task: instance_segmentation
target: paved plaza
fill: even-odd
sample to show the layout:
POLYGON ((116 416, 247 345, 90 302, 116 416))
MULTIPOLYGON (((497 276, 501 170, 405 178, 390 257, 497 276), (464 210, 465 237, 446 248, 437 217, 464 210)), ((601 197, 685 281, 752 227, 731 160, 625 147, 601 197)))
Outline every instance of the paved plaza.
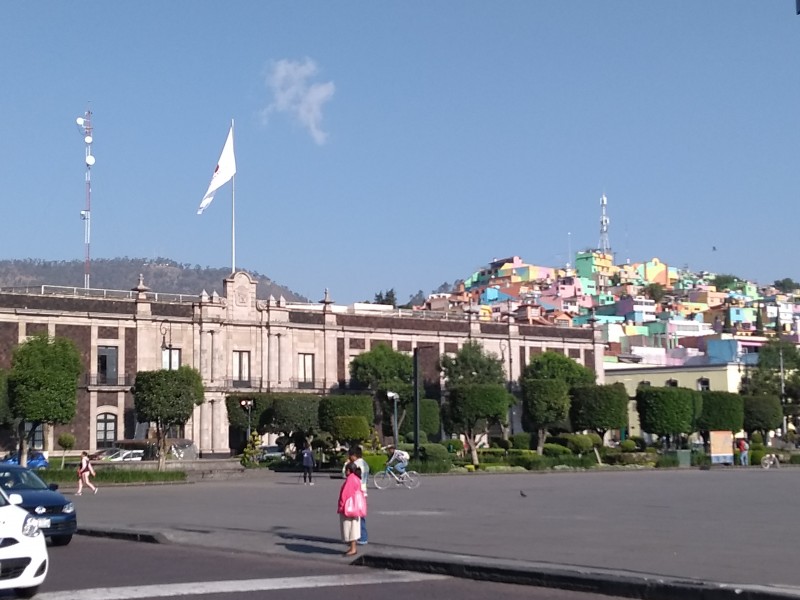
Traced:
MULTIPOLYGON (((368 527, 371 544, 360 549, 363 554, 398 551, 428 551, 437 555, 463 555, 639 574, 650 574, 729 583, 800 586, 800 572, 796 568, 794 527, 800 493, 800 469, 787 467, 775 470, 723 468, 708 470, 652 470, 601 472, 565 472, 498 475, 426 476, 418 490, 392 489, 381 491, 370 489, 368 527)), ((335 507, 341 481, 320 475, 315 486, 304 486, 293 474, 259 473, 240 479, 181 485, 105 487, 97 495, 75 498, 81 527, 90 529, 159 532, 172 541, 269 554, 304 554, 339 561, 338 522, 335 507)))

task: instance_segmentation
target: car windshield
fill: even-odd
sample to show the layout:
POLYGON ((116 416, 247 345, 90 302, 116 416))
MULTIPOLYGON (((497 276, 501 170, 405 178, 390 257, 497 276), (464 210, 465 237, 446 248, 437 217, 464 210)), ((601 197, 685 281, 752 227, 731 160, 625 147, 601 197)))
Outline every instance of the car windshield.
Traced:
POLYGON ((37 475, 33 472, 28 470, 4 470, 0 469, 0 485, 5 490, 10 493, 14 490, 19 489, 43 490, 48 489, 47 484, 37 475))

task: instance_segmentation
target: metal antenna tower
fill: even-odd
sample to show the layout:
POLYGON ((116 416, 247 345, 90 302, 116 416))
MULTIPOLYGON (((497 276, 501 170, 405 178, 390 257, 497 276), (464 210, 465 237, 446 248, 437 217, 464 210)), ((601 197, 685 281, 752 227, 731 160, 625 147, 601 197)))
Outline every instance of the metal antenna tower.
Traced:
POLYGON ((79 131, 84 138, 85 148, 85 163, 86 167, 85 178, 85 208, 80 214, 84 224, 85 263, 84 272, 84 287, 88 289, 90 286, 90 247, 91 225, 91 167, 95 164, 95 159, 92 153, 91 146, 93 139, 92 112, 88 108, 83 117, 78 117, 76 121, 79 131))
POLYGON ((607 198, 605 194, 603 194, 600 201, 601 207, 600 232, 600 238, 598 248, 603 254, 610 254, 611 251, 608 230, 609 232, 609 219, 607 215, 607 198))

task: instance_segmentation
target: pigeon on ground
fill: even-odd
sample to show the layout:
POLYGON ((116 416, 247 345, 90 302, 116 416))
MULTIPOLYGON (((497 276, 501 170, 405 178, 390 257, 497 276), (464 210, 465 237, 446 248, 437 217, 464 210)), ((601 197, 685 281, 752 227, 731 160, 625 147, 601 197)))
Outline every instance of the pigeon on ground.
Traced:
POLYGON ((524 491, 520 490, 520 496, 523 497, 527 497, 527 495, 524 491))

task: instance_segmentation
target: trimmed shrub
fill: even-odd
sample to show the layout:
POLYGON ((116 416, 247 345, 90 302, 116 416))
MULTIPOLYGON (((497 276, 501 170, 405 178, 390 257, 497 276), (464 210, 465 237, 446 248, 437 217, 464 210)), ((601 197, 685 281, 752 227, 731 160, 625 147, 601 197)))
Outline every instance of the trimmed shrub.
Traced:
POLYGON ((752 444, 759 444, 763 445, 764 442, 763 435, 760 431, 755 431, 751 436, 751 440, 752 444))
POLYGON ((532 441, 532 434, 525 432, 517 433, 510 436, 513 448, 516 449, 528 450, 531 449, 532 441))
MULTIPOLYGON (((439 402, 435 399, 420 399, 420 432, 430 436, 438 435, 440 431, 440 417, 439 402)), ((400 426, 400 434, 407 437, 409 433, 413 435, 415 419, 415 410, 414 403, 410 402, 405 406, 406 414, 400 426)))
POLYGON ((450 438, 441 441, 440 444, 448 450, 448 452, 459 453, 464 450, 464 445, 461 439, 455 438, 450 438))
POLYGON ((570 410, 570 421, 575 430, 583 430, 587 429, 605 431, 611 429, 621 429, 628 426, 628 407, 629 397, 623 384, 616 383, 608 385, 582 385, 574 387, 570 390, 571 401, 570 410))
POLYGON ((627 439, 622 441, 619 445, 621 452, 634 452, 639 451, 639 447, 637 446, 636 442, 630 439, 627 439))
POLYGON ((603 438, 599 434, 592 432, 585 434, 591 441, 594 448, 599 448, 603 446, 603 438))
POLYGON ((336 416, 333 420, 334 425, 332 433, 335 438, 341 442, 362 441, 369 438, 370 430, 367 420, 362 416, 336 416))
POLYGON ((446 448, 439 444, 433 443, 420 444, 420 453, 423 460, 434 461, 443 461, 452 462, 451 457, 446 448))
POLYGON ((586 454, 592 451, 594 445, 592 440, 589 436, 581 434, 568 434, 565 436, 567 439, 567 447, 575 454, 586 454))
POLYGON ((693 451, 691 455, 691 462, 692 466, 696 466, 701 467, 712 466, 711 457, 703 452, 693 451))
MULTIPOLYGON (((419 443, 424 444, 428 442, 428 438, 426 433, 420 429, 419 436, 419 443)), ((414 432, 405 435, 405 442, 413 444, 414 442, 414 432)))
POLYGON ((543 447, 543 456, 550 457, 557 457, 567 455, 572 455, 572 451, 565 446, 559 444, 551 443, 545 443, 543 447))
MULTIPOLYGON (((761 444, 764 440, 760 432, 764 432, 781 427, 783 416, 783 411, 780 400, 777 396, 744 396, 744 430, 748 432, 755 432, 759 433, 761 444)), ((752 441, 756 441, 755 433, 750 436, 752 441)))
POLYGON ((363 458, 369 467, 370 473, 374 475, 376 473, 381 471, 385 469, 386 462, 388 461, 388 457, 384 452, 379 454, 364 454, 363 458))
POLYGON ((657 469, 658 468, 674 468, 679 466, 679 460, 677 456, 673 455, 660 455, 655 465, 657 469))
POLYGON ((505 462, 506 456, 506 451, 499 448, 482 448, 478 450, 479 462, 484 463, 500 463, 505 462))
POLYGON ((373 399, 369 396, 329 396, 321 399, 319 406, 319 425, 321 430, 334 432, 334 418, 338 416, 360 416, 364 418, 369 426, 374 423, 373 399))
POLYGON ((646 451, 647 445, 643 437, 639 436, 631 436, 626 439, 628 439, 635 442, 638 450, 641 451, 646 451))
POLYGON ((789 459, 789 464, 791 464, 795 465, 800 464, 800 454, 792 454, 789 459))
POLYGON ((449 472, 452 468, 452 464, 449 460, 445 461, 439 460, 422 460, 418 461, 412 459, 409 463, 409 469, 421 473, 444 473, 449 472))
POLYGON ((508 464, 512 466, 521 466, 528 470, 545 470, 548 466, 548 459, 531 450, 529 451, 523 451, 523 454, 514 454, 509 456, 508 464))
POLYGON ((595 467, 597 464, 596 458, 592 455, 575 456, 573 455, 561 455, 563 456, 554 457, 547 459, 550 467, 564 466, 569 467, 587 469, 595 467))
POLYGON ((639 387, 636 396, 637 409, 640 416, 642 429, 647 432, 658 435, 672 435, 682 433, 691 433, 696 418, 702 410, 702 397, 699 392, 687 388, 671 387, 639 387))
POLYGON ((743 428, 744 416, 744 406, 742 397, 738 394, 720 391, 702 391, 703 403, 702 412, 697 421, 697 428, 701 431, 728 431, 737 432, 743 428))
POLYGON ((748 456, 750 466, 751 465, 759 465, 764 456, 768 453, 763 449, 751 449, 748 456))
POLYGON ((497 437, 493 437, 490 441, 490 448, 499 448, 505 450, 509 450, 512 446, 511 442, 502 438, 497 437))

